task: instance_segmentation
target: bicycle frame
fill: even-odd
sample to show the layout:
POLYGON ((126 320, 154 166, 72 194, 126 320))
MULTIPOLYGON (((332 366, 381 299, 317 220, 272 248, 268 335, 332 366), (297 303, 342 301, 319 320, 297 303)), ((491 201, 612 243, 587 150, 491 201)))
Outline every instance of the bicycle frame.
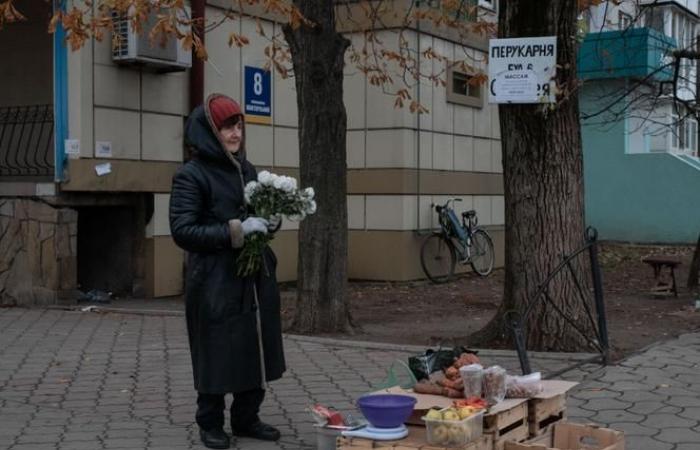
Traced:
POLYGON ((471 244, 473 234, 477 229, 475 217, 470 217, 468 220, 464 215, 462 216, 461 227, 465 234, 465 239, 461 238, 455 230, 452 230, 453 224, 448 215, 451 211, 454 215, 454 210, 450 207, 450 203, 457 201, 461 201, 461 199, 451 198, 443 205, 436 205, 436 210, 438 213, 438 219, 441 229, 438 233, 443 235, 445 239, 451 242, 459 255, 460 262, 469 262, 471 258, 471 244), (457 243, 460 245, 455 245, 457 243))

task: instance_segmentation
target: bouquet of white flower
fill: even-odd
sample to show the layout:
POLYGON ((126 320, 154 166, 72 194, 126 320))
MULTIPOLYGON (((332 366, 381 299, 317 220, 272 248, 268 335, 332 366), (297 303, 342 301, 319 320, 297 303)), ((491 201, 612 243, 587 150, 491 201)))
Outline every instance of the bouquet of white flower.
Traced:
MULTIPOLYGON (((263 171, 258 174, 258 180, 249 182, 245 187, 245 202, 254 209, 256 216, 267 219, 275 215, 282 215, 293 221, 301 221, 308 215, 314 214, 316 210, 315 194, 313 188, 297 189, 297 180, 291 177, 277 175, 267 171, 263 171)), ((237 259, 237 272, 239 276, 248 276, 256 273, 262 265, 262 253, 265 247, 272 239, 271 234, 254 233, 246 237, 243 247, 237 259)))

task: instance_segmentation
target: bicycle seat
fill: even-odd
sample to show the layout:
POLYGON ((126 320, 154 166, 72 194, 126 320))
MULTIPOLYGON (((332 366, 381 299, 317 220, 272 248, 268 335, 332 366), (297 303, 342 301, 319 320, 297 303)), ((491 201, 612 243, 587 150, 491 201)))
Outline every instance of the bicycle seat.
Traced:
POLYGON ((474 210, 470 210, 462 213, 462 216, 466 218, 472 218, 476 216, 476 211, 474 210))

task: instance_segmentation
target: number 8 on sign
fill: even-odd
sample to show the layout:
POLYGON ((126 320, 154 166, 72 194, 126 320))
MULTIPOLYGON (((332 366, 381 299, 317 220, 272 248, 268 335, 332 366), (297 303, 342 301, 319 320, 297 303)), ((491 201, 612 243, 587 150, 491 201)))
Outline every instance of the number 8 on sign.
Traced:
POLYGON ((261 73, 257 71, 254 75, 254 82, 253 89, 254 93, 256 96, 260 96, 262 94, 263 90, 263 83, 262 85, 263 78, 261 73))

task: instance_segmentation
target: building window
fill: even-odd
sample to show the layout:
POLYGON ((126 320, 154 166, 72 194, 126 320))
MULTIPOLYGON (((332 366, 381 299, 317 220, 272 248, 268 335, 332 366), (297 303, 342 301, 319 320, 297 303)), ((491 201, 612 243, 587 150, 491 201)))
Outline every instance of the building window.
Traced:
POLYGON ((672 136, 671 141, 671 151, 675 152, 695 154, 697 152, 698 130, 698 122, 695 120, 690 118, 686 118, 680 121, 678 115, 672 115, 672 127, 671 132, 672 136))
POLYGON ((660 33, 665 34, 664 20, 664 16, 662 8, 650 8, 645 11, 644 16, 644 23, 646 27, 651 28, 660 33))
POLYGON ((456 3, 454 2, 446 3, 441 0, 428 0, 427 3, 428 7, 441 10, 446 15, 457 20, 472 21, 476 21, 478 16, 477 11, 477 0, 467 0, 456 3))
POLYGON ((473 107, 482 108, 484 103, 483 84, 481 81, 475 79, 474 75, 451 69, 448 72, 447 101, 473 107))
POLYGON ((619 30, 625 30, 632 27, 633 18, 631 15, 621 11, 619 11, 618 14, 618 24, 619 30))
POLYGON ((497 0, 479 0, 479 6, 496 11, 497 7, 497 0))

